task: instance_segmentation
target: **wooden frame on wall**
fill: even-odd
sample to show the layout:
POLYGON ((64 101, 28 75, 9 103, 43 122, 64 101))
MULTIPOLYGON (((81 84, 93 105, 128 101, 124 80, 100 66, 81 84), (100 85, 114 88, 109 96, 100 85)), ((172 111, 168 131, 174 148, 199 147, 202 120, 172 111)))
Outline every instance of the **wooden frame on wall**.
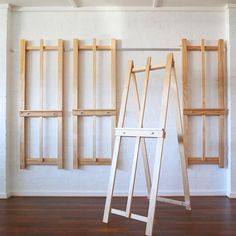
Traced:
POLYGON ((225 104, 225 45, 223 39, 218 40, 218 45, 208 46, 205 45, 205 41, 203 38, 201 41, 201 45, 195 46, 189 45, 187 39, 182 39, 182 60, 183 82, 183 88, 184 124, 185 146, 187 161, 188 164, 218 164, 222 168, 224 167, 225 145, 225 122, 227 111, 225 104), (198 108, 191 108, 189 102, 189 94, 188 71, 188 59, 189 61, 188 53, 196 51, 201 52, 201 85, 202 97, 201 95, 202 106, 198 108), (212 108, 206 108, 206 79, 207 81, 206 72, 206 52, 217 52, 218 68, 218 97, 214 98, 218 100, 218 107, 212 108), (187 143, 189 131, 189 117, 193 116, 198 116, 202 117, 202 157, 194 157, 190 156, 189 144, 187 143), (218 156, 214 157, 210 157, 206 156, 206 116, 214 116, 218 117, 219 123, 219 143, 217 144, 218 148, 218 156))
POLYGON ((21 169, 25 169, 27 165, 56 165, 60 168, 63 168, 63 150, 64 146, 63 139, 63 122, 64 94, 64 41, 61 39, 58 40, 58 46, 45 46, 43 41, 41 38, 39 46, 29 46, 27 40, 21 40, 20 45, 20 69, 21 91, 21 103, 20 118, 21 122, 20 143, 20 165, 21 169), (43 95, 44 91, 43 87, 44 81, 44 51, 58 51, 58 110, 44 110, 44 97, 43 95), (35 51, 40 53, 40 104, 41 110, 36 110, 28 109, 26 104, 28 98, 26 90, 27 86, 27 78, 27 53, 30 51, 35 51), (54 118, 58 120, 58 157, 44 157, 43 152, 44 148, 43 137, 43 118, 54 118), (31 118, 40 118, 40 148, 39 152, 40 154, 38 158, 27 157, 26 152, 26 135, 27 137, 26 128, 26 121, 31 118))
MULTIPOLYGON (((97 157, 96 152, 96 117, 110 116, 112 120, 112 124, 111 131, 113 137, 116 120, 117 111, 116 104, 116 40, 114 39, 111 40, 111 45, 97 45, 95 38, 92 45, 81 45, 79 39, 74 39, 73 50, 73 65, 74 63, 73 70, 73 107, 73 143, 74 141, 73 148, 74 146, 73 155, 73 167, 78 169, 79 165, 107 165, 111 164, 111 157, 97 157), (97 72, 97 51, 105 51, 111 51, 111 107, 106 109, 98 109, 96 106, 96 96, 97 88, 96 90, 97 72), (79 109, 79 95, 78 91, 79 85, 79 73, 81 69, 79 67, 79 54, 81 50, 92 51, 93 56, 92 63, 92 77, 93 105, 92 109, 79 109), (79 136, 79 118, 87 116, 93 117, 93 156, 88 158, 89 157, 80 157, 78 134, 79 136)), ((113 149, 114 139, 111 144, 113 149)))

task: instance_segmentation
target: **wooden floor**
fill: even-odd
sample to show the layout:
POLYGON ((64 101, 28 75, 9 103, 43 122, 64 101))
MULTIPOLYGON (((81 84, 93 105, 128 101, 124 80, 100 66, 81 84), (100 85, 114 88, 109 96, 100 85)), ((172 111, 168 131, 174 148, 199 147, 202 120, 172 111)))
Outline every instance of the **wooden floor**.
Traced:
MULTIPOLYGON (((60 198, 50 197, 18 198, 14 197, 7 200, 0 200, 0 236, 30 236, 83 236, 92 235, 96 236, 107 235, 112 235, 116 236, 121 235, 144 235, 145 229, 145 224, 140 222, 113 215, 110 218, 110 223, 106 224, 102 223, 102 218, 104 206, 105 198, 60 198)), ((186 211, 183 207, 160 203, 157 204, 154 231, 153 235, 164 236, 219 236, 228 236, 232 235, 236 236, 236 200, 230 200, 225 197, 192 197, 192 212, 186 211)), ((144 198, 135 198, 133 208, 136 213, 145 215, 147 212, 147 200, 144 198)), ((116 198, 113 202, 113 207, 124 209, 124 198, 116 198)))

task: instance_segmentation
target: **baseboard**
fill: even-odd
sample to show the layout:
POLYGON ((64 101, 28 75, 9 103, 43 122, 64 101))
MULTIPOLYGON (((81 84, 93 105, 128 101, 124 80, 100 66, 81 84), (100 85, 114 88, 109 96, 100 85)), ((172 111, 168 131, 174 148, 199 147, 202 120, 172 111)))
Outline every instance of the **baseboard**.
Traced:
MULTIPOLYGON (((69 191, 65 192, 57 191, 39 191, 41 192, 35 191, 13 191, 12 193, 11 191, 11 196, 15 196, 40 197, 105 197, 107 192, 103 191, 92 191, 94 192, 88 191, 69 191)), ((226 192, 222 190, 218 190, 220 191, 193 191, 191 192, 191 196, 227 196, 226 192)), ((181 191, 160 191, 158 195, 161 196, 183 196, 183 192, 181 191)), ((119 197, 127 196, 127 192, 125 191, 114 192, 114 196, 121 196, 119 197)), ((139 191, 135 192, 134 196, 147 196, 147 193, 143 191, 139 191)))
POLYGON ((235 199, 236 197, 236 192, 228 192, 227 194, 227 198, 228 197, 231 199, 235 199))
POLYGON ((0 199, 7 199, 12 196, 11 195, 10 193, 9 193, 0 193, 0 199))

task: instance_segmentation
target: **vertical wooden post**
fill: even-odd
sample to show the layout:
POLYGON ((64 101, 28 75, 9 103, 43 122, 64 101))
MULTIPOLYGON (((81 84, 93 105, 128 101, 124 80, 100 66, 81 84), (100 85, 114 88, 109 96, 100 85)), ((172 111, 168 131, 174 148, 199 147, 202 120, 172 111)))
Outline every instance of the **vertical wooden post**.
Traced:
MULTIPOLYGON (((44 108, 44 42, 42 38, 40 41, 40 96, 41 94, 40 103, 40 107, 43 112, 44 108)), ((40 151, 39 149, 40 156, 39 158, 42 163, 43 161, 44 157, 44 153, 43 137, 44 139, 43 134, 44 133, 43 131, 44 127, 43 122, 43 117, 40 117, 40 151)))
MULTIPOLYGON (((59 110, 65 111, 64 110, 64 105, 63 101, 64 95, 64 43, 62 39, 59 39, 58 42, 58 82, 59 88, 58 92, 59 110)), ((58 117, 58 168, 63 168, 63 162, 64 148, 63 135, 64 125, 64 121, 63 117, 64 115, 62 111, 62 116, 60 117, 58 117)))
MULTIPOLYGON (((112 39, 111 42, 111 107, 116 110, 117 105, 116 96, 116 84, 117 70, 116 72, 117 64, 117 44, 115 39, 112 39)), ((110 119, 112 119, 111 124, 111 135, 112 139, 111 146, 111 151, 113 154, 114 143, 115 141, 114 130, 116 126, 117 118, 117 116, 114 116, 110 119)))
MULTIPOLYGON (((225 65, 224 66, 225 60, 225 50, 224 52, 225 47, 224 40, 220 39, 218 42, 218 90, 219 100, 218 104, 219 108, 225 108, 225 73, 224 69, 225 65)), ((219 167, 223 168, 224 166, 225 146, 225 131, 224 133, 225 127, 225 115, 220 115, 219 120, 219 167)))
MULTIPOLYGON (((201 51, 202 71, 201 69, 202 73, 202 108, 205 109, 206 107, 206 63, 205 46, 205 40, 203 39, 201 39, 201 51)), ((206 159, 206 117, 204 114, 202 117, 202 158, 204 162, 206 159)))
MULTIPOLYGON (((156 150, 153 169, 154 170, 152 178, 152 186, 150 196, 149 206, 148 210, 148 214, 146 230, 146 235, 152 235, 154 220, 155 212, 159 183, 161 166, 162 160, 164 143, 164 139, 162 138, 158 138, 157 141, 156 150)), ((173 60, 173 54, 168 54, 166 66, 166 71, 164 81, 163 90, 162 101, 160 119, 159 124, 159 128, 165 130, 166 126, 167 111, 168 109, 169 94, 171 78, 171 72, 173 60)))
MULTIPOLYGON (((93 109, 96 109, 96 80, 97 72, 96 68, 97 68, 96 50, 97 48, 96 43, 96 39, 93 39, 93 109)), ((93 116, 93 160, 96 161, 96 116, 93 116)))
MULTIPOLYGON (((21 90, 21 110, 25 110, 26 108, 26 50, 27 44, 26 40, 21 40, 20 45, 20 69, 21 90)), ((21 117, 20 120, 21 120, 20 145, 20 167, 21 169, 25 169, 26 167, 26 150, 25 146, 26 138, 25 134, 26 130, 25 123, 25 117, 21 117)))
MULTIPOLYGON (((187 53, 188 55, 187 46, 187 39, 182 39, 182 70, 183 86, 182 84, 183 92, 183 109, 187 109, 189 108, 188 89, 188 58, 187 53)), ((184 130, 184 134, 185 140, 184 138, 185 153, 186 163, 188 167, 188 158, 189 154, 188 145, 188 116, 184 115, 183 116, 184 130)))
MULTIPOLYGON (((78 98, 79 80, 79 41, 78 39, 74 39, 73 50, 73 105, 74 109, 78 109, 78 98)), ((74 168, 78 168, 79 166, 79 160, 78 156, 79 150, 78 151, 79 146, 78 141, 78 131, 79 133, 78 126, 78 116, 73 116, 73 143, 74 141, 73 147, 74 145, 73 154, 73 166, 74 168)))

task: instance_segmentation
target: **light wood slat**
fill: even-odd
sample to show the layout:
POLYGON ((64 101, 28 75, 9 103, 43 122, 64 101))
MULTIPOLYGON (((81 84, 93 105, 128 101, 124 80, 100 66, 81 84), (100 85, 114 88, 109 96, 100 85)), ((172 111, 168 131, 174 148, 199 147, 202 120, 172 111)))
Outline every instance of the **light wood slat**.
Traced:
MULTIPOLYGON (((153 66, 149 69, 152 71, 161 69, 165 69, 167 67, 164 65, 151 65, 153 66)), ((146 68, 144 67, 140 68, 133 68, 132 73, 136 73, 145 72, 146 70, 146 68)))
MULTIPOLYGON (((220 108, 224 108, 225 106, 225 60, 225 54, 224 49, 225 47, 224 40, 220 39, 218 42, 218 90, 219 98, 218 105, 220 108)), ((225 146, 225 116, 223 115, 222 114, 219 118, 219 167, 223 168, 224 166, 225 146)))
MULTIPOLYGON (((43 50, 46 51, 57 51, 58 49, 58 47, 56 46, 43 46, 43 50)), ((41 47, 39 46, 28 46, 27 49, 27 51, 40 51, 41 49, 41 47)))
MULTIPOLYGON (((188 93, 188 60, 187 43, 187 39, 182 39, 182 82, 183 80, 182 84, 183 102, 183 108, 184 110, 189 108, 188 93)), ((188 162, 187 157, 189 154, 189 150, 188 145, 189 147, 188 140, 188 131, 189 133, 188 126, 189 128, 188 121, 189 121, 187 116, 183 116, 183 125, 184 125, 183 129, 185 140, 184 138, 185 155, 186 159, 186 163, 188 166, 188 162)))
MULTIPOLYGON (((202 51, 201 46, 198 46, 188 45, 187 48, 188 51, 202 51)), ((218 47, 216 46, 205 46, 205 51, 218 51, 218 47)))
POLYGON ((139 128, 138 128, 116 128, 115 130, 115 134, 116 136, 131 137, 138 137, 155 138, 163 138, 165 137, 165 133, 164 130, 158 129, 139 128))
POLYGON ((130 218, 136 220, 147 223, 147 217, 145 216, 140 215, 131 213, 130 218))
POLYGON ((111 138, 112 136, 111 145, 111 156, 112 156, 115 140, 114 130, 116 126, 117 122, 117 114, 116 110, 117 106, 117 98, 116 100, 117 95, 116 90, 117 72, 117 43, 115 39, 112 39, 111 42, 111 95, 110 93, 111 99, 111 107, 114 108, 115 112, 115 114, 111 119, 111 138))
MULTIPOLYGON (((93 39, 93 83, 92 87, 93 95, 93 109, 96 109, 96 105, 97 87, 96 85, 97 81, 97 64, 96 43, 96 39, 93 39)), ((96 116, 93 116, 93 160, 96 161, 96 148, 97 150, 96 139, 97 135, 96 128, 96 116)))
MULTIPOLYGON (((62 39, 59 39, 58 42, 58 105, 60 110, 64 110, 64 104, 63 100, 64 96, 64 43, 62 39)), ((64 121, 63 116, 62 116, 58 118, 58 168, 63 168, 64 162, 63 164, 64 148, 64 139, 63 135, 64 125, 64 121)))
POLYGON ((110 165, 111 163, 111 157, 103 158, 96 157, 96 161, 95 161, 90 157, 88 157, 84 158, 80 157, 79 164, 82 165, 110 165))
MULTIPOLYGON (((129 216, 127 212, 125 211, 124 211, 117 209, 112 208, 111 211, 111 213, 121 216, 128 218, 129 216)), ((130 216, 130 218, 140 221, 145 222, 147 222, 147 217, 136 214, 131 213, 130 216)))
MULTIPOLYGON (((44 42, 42 38, 40 41, 40 97, 40 106, 41 110, 44 110, 44 42)), ((40 160, 43 161, 43 145, 44 147, 43 140, 44 133, 43 130, 44 126, 43 117, 41 117, 40 120, 40 131, 39 152, 40 160)))
MULTIPOLYGON (((73 105, 74 109, 78 109, 79 99, 78 93, 79 85, 79 41, 78 39, 74 39, 73 48, 73 105)), ((73 167, 78 169, 79 165, 78 155, 79 151, 79 142, 78 137, 79 133, 78 116, 77 116, 74 114, 75 110, 73 110, 73 167)))
POLYGON ((205 159, 203 162, 202 158, 198 157, 189 157, 188 160, 189 164, 219 164, 219 157, 205 157, 205 159))
POLYGON ((182 201, 166 198, 162 197, 157 197, 157 201, 166 203, 171 204, 183 206, 185 206, 185 207, 189 205, 190 204, 182 201))
POLYGON ((20 111, 20 116, 23 117, 61 117, 62 115, 62 111, 40 111, 34 110, 36 111, 30 110, 23 110, 25 111, 20 111))
POLYGON ((127 212, 117 209, 112 208, 111 211, 111 213, 121 216, 125 217, 129 217, 128 216, 127 212))
POLYGON ((77 110, 73 110, 73 115, 76 116, 114 116, 118 115, 115 113, 117 113, 116 109, 79 109, 77 110))
MULTIPOLYGON (((202 75, 202 108, 205 109, 206 105, 206 64, 205 47, 205 41, 203 38, 201 41, 201 51, 202 69, 201 67, 202 75)), ((204 114, 202 117, 202 153, 203 161, 205 160, 206 152, 206 118, 204 114)))
MULTIPOLYGON (((96 50, 102 50, 100 51, 105 50, 110 51, 112 48, 112 46, 106 45, 96 45, 96 50)), ((92 50, 95 48, 93 46, 87 45, 80 45, 79 48, 79 50, 92 50)))
POLYGON ((27 158, 26 163, 26 164, 31 165, 57 165, 57 158, 47 158, 43 157, 45 158, 27 158))
MULTIPOLYGON (((26 50, 27 44, 26 40, 21 40, 20 45, 20 70, 21 90, 21 108, 22 110, 26 109, 26 50)), ((24 117, 21 117, 20 120, 21 125, 20 130, 20 167, 21 169, 25 169, 26 167, 26 149, 25 145, 26 141, 26 135, 25 137, 26 131, 26 126, 24 117)))
POLYGON ((216 116, 225 115, 227 114, 227 110, 226 109, 210 108, 196 108, 194 109, 184 109, 184 115, 193 116, 203 116, 201 115, 210 116, 216 116))

